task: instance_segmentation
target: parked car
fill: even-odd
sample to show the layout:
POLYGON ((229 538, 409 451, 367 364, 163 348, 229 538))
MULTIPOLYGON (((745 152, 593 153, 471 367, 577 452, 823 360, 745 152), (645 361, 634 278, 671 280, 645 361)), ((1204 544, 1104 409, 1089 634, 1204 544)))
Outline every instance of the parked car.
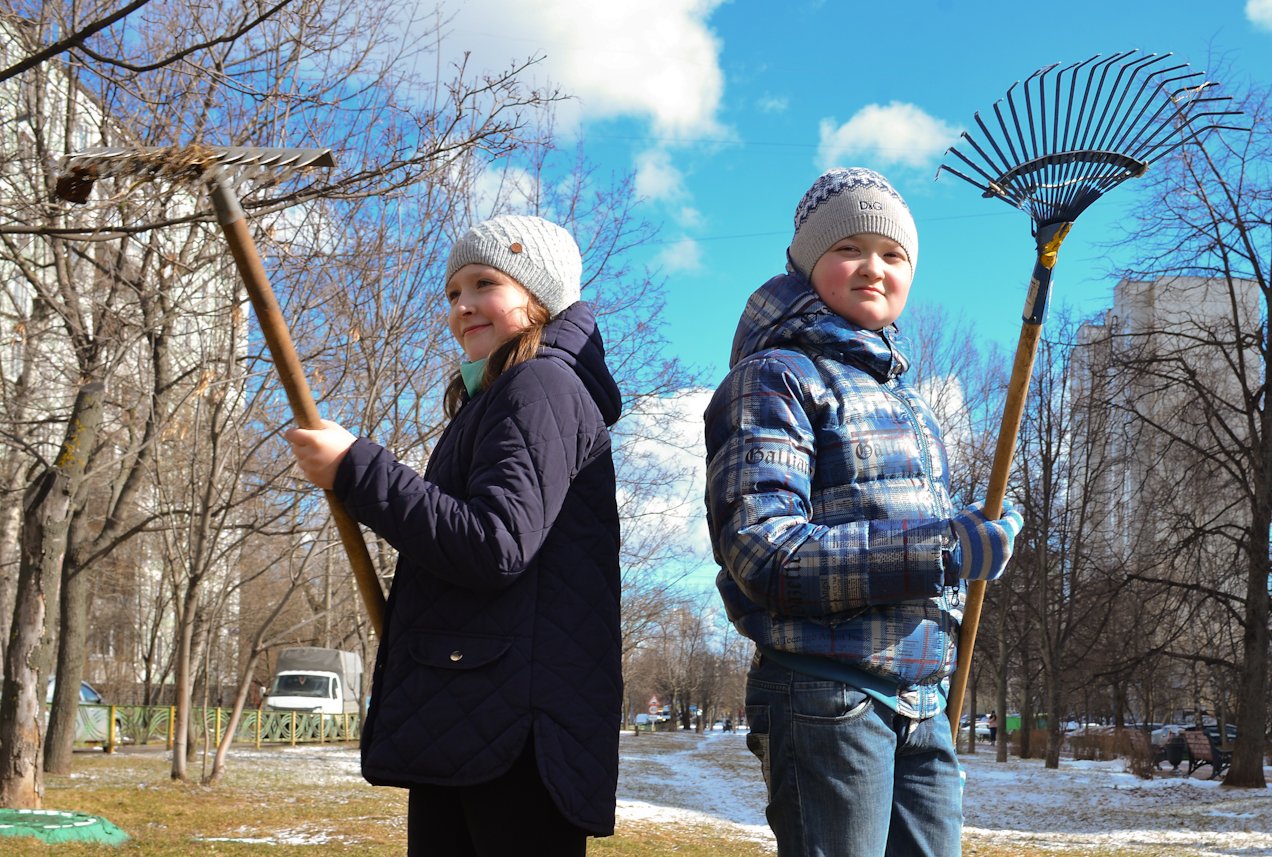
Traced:
MULTIPOLYGON (((985 741, 989 741, 989 729, 987 719, 987 715, 982 715, 977 718, 975 728, 975 735, 978 740, 985 741)), ((960 731, 965 731, 971 723, 970 716, 964 716, 960 722, 960 731)))
POLYGON ((1237 727, 1232 724, 1225 724, 1226 740, 1221 740, 1220 730, 1217 724, 1210 724, 1203 727, 1204 730, 1210 738, 1213 743, 1224 746, 1229 746, 1235 742, 1237 737, 1237 727))
MULTIPOLYGON (((109 707, 101 694, 88 681, 80 681, 79 700, 80 706, 76 714, 75 743, 99 743, 105 746, 109 737, 107 728, 109 707)), ((115 743, 125 743, 122 717, 116 712, 115 721, 115 743)), ((51 704, 53 699, 55 684, 51 678, 47 685, 46 702, 51 704)))

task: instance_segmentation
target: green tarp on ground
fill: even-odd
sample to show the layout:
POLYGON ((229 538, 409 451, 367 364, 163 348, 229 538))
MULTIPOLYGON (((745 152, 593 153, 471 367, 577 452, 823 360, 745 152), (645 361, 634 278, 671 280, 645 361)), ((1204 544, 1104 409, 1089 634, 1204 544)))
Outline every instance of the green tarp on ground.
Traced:
POLYGON ((114 845, 121 844, 129 839, 128 835, 105 819, 83 813, 57 810, 0 809, 0 837, 33 837, 48 843, 76 841, 98 842, 114 845))

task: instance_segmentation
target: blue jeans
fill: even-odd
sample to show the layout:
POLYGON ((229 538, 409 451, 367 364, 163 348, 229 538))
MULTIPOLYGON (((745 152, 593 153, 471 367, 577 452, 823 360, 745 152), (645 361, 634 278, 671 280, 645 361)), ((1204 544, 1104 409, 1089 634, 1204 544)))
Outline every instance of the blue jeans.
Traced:
POLYGON ((842 683, 812 678, 779 666, 757 654, 747 679, 748 748, 760 759, 769 799, 766 815, 776 837, 780 857, 956 857, 961 854, 962 804, 961 776, 946 714, 917 722, 898 715, 855 688, 842 683))

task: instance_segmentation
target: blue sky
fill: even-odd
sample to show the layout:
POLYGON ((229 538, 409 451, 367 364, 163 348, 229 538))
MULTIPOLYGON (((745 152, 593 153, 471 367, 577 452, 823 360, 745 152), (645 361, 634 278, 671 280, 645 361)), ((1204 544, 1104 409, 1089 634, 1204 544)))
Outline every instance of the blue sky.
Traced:
MULTIPOLYGON (((1272 82, 1272 0, 1125 2, 1079 0, 1058 4, 932 0, 868 4, 822 0, 534 0, 469 0, 453 5, 446 52, 471 51, 471 65, 494 69, 532 53, 546 57, 534 72, 578 96, 560 110, 559 127, 579 136, 601 171, 635 172, 644 214, 662 230, 644 258, 667 278, 669 346, 714 385, 723 374, 737 317, 750 291, 782 268, 795 203, 828 165, 864 165, 884 173, 909 201, 918 225, 921 251, 910 305, 933 301, 974 321, 981 338, 1014 350, 1033 254, 1028 217, 948 174, 933 180, 945 149, 978 110, 988 110, 1010 85, 1042 66, 1131 49, 1172 54, 1238 95, 1252 82, 1272 82)), ((1085 315, 1109 303, 1118 253, 1107 245, 1135 197, 1133 181, 1116 189, 1081 216, 1062 250, 1055 275, 1052 310, 1065 303, 1085 315)))
MULTIPOLYGON (((643 261, 666 277, 668 346, 714 387, 723 375, 737 318, 750 292, 783 268, 796 202, 827 166, 865 165, 884 173, 907 199, 918 224, 920 251, 910 307, 930 302, 971 321, 984 344, 998 343, 1008 355, 1015 349, 1034 253, 1029 217, 948 174, 933 179, 946 149, 969 122, 1037 68, 1130 50, 1171 54, 1220 83, 1223 92, 1239 96, 1251 83, 1272 83, 1272 0, 1121 2, 1078 0, 1055 4, 937 0, 869 4, 812 0, 445 0, 450 18, 443 50, 451 59, 468 50, 469 68, 504 69, 515 58, 542 54, 534 74, 577 96, 558 110, 557 129, 580 138, 600 173, 635 174, 642 216, 661 227, 657 243, 645 248, 643 261)), ((1063 305, 1088 316, 1110 305, 1119 253, 1110 243, 1135 200, 1135 181, 1116 188, 1081 215, 1061 251, 1053 282, 1052 315, 1063 305)), ((692 473, 683 485, 669 486, 661 519, 695 549, 686 584, 710 589, 714 576, 702 510, 701 414, 708 394, 698 391, 668 402, 661 424, 679 429, 685 449, 666 448, 692 473)))

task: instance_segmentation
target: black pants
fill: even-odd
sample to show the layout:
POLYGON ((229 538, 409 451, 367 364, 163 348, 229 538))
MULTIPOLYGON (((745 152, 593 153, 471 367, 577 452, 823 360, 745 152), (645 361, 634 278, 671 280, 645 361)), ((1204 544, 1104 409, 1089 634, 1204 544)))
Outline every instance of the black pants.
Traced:
POLYGON ((586 852, 586 833, 565 819, 552 800, 538 773, 532 741, 528 741, 521 755, 508 772, 491 782, 470 786, 419 786, 409 789, 408 820, 408 857, 504 857, 511 854, 532 854, 544 857, 582 857, 586 852))

